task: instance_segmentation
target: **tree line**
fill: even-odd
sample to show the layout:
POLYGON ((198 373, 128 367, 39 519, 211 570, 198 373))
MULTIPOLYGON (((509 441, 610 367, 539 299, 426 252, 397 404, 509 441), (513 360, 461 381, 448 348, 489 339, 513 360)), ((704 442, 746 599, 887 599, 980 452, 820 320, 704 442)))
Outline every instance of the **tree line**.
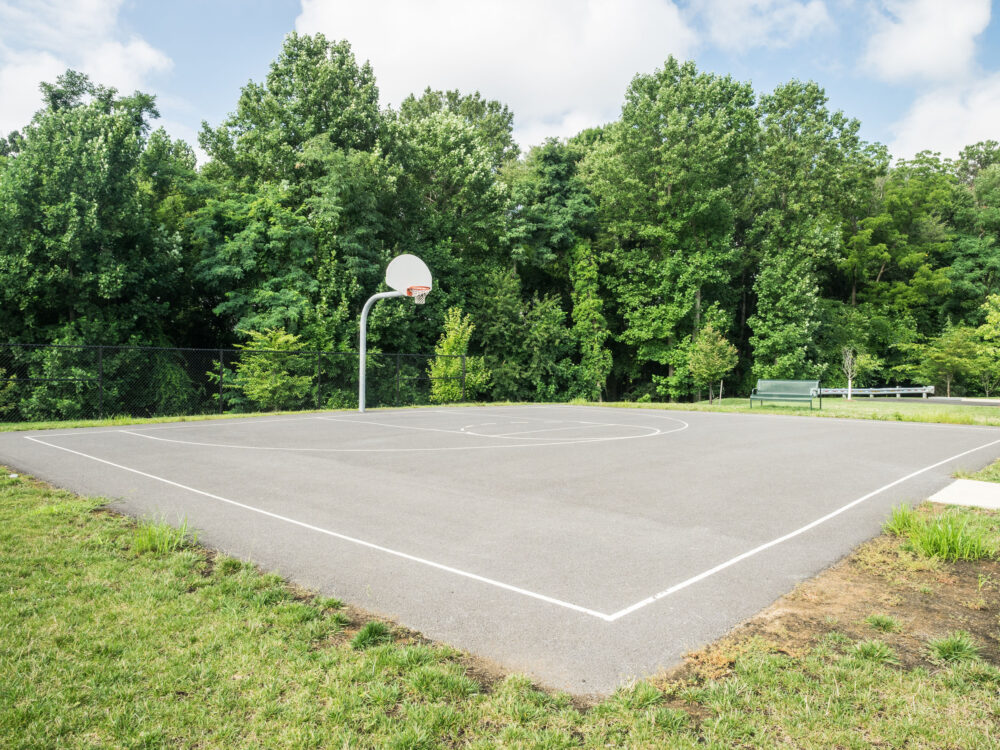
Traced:
POLYGON ((426 305, 382 304, 372 310, 368 341, 381 352, 470 353, 475 396, 517 400, 686 400, 717 390, 722 366, 726 393, 746 393, 758 378, 807 378, 843 385, 848 352, 854 385, 932 383, 955 393, 992 393, 1000 382, 1000 147, 994 140, 968 146, 955 161, 927 151, 894 163, 884 145, 862 141, 857 120, 831 109, 819 84, 792 80, 761 96, 748 84, 669 57, 661 68, 632 78, 618 120, 519 152, 510 107, 476 93, 428 90, 383 109, 372 67, 357 61, 348 42, 290 33, 264 81, 244 85, 234 111, 219 125, 204 123, 198 139, 209 160, 198 167, 192 147, 155 128, 156 99, 140 92, 125 96, 72 70, 42 88, 44 106, 24 128, 0 140, 0 342, 208 347, 235 345, 353 351, 362 303, 381 286, 386 262, 403 251, 421 256, 435 273, 435 289, 426 305))

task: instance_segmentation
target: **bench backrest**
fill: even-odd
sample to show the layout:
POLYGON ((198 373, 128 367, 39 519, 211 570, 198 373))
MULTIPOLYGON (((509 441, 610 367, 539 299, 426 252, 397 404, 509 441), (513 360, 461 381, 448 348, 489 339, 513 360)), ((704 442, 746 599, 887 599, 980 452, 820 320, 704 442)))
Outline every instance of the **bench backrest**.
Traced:
POLYGON ((820 385, 819 381, 797 380, 766 380, 762 379, 758 380, 757 389, 758 394, 780 394, 810 396, 820 385))

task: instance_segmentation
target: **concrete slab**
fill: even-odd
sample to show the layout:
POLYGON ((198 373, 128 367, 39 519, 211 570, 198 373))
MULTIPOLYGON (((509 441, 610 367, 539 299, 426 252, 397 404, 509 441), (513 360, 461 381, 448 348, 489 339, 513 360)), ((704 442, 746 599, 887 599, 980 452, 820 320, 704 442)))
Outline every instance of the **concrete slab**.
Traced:
POLYGON ((892 505, 920 502, 949 482, 956 469, 974 471, 1000 456, 1000 430, 993 428, 818 418, 567 406, 514 406, 345 412, 156 425, 0 434, 0 463, 82 493, 112 497, 114 506, 133 515, 187 520, 201 541, 449 643, 532 676, 544 684, 581 693, 607 694, 623 681, 678 663, 686 651, 707 644, 878 532, 892 505))
POLYGON ((1000 483, 963 479, 958 479, 933 495, 929 499, 935 502, 954 505, 962 505, 996 510, 1000 508, 1000 483))

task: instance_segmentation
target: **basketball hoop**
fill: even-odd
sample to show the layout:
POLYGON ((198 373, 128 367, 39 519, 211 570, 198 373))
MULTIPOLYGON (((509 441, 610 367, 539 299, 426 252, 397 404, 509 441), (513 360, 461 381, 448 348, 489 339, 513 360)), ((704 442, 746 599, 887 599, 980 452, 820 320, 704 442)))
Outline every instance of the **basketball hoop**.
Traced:
POLYGON ((403 254, 392 259, 385 270, 385 283, 392 291, 376 293, 367 300, 362 308, 359 326, 358 400, 359 412, 365 413, 366 389, 366 346, 368 314, 373 304, 381 299, 411 296, 416 304, 424 304, 433 283, 431 272, 423 261, 411 254, 403 254))
POLYGON ((407 295, 413 298, 415 304, 424 304, 427 296, 431 289, 430 286, 415 285, 407 287, 406 292, 407 295))

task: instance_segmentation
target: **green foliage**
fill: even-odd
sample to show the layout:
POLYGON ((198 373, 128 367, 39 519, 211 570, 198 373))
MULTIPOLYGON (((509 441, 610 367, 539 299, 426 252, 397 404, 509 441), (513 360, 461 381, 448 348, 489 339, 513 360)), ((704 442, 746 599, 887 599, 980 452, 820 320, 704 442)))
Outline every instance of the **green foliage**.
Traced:
POLYGON ((147 119, 156 115, 152 97, 142 94, 119 98, 115 90, 93 85, 86 76, 70 71, 55 83, 42 85, 48 104, 20 134, 18 153, 3 163, 0 180, 0 339, 38 343, 60 341, 90 343, 123 343, 136 339, 158 344, 168 329, 180 254, 176 238, 166 234, 154 219, 150 196, 140 189, 140 164, 148 130, 147 119))
POLYGON ((611 352, 605 346, 610 335, 603 312, 603 301, 599 293, 597 261, 589 243, 581 243, 576 247, 574 260, 570 275, 573 286, 571 295, 572 303, 573 334, 580 352, 580 363, 575 370, 576 380, 574 391, 575 395, 591 401, 600 401, 612 364, 611 352))
POLYGON ((712 391, 713 384, 722 380, 737 364, 737 350, 714 327, 711 323, 707 323, 698 333, 692 344, 688 356, 688 366, 693 382, 700 387, 708 387, 710 404, 713 398, 712 391))
POLYGON ((639 369, 672 377, 676 366, 683 363, 682 342, 700 328, 703 311, 716 301, 729 303, 732 279, 739 274, 740 253, 733 240, 738 207, 750 167, 750 156, 757 130, 752 88, 730 78, 699 72, 693 63, 681 63, 670 57, 654 74, 636 76, 627 90, 620 125, 609 129, 603 141, 588 155, 584 170, 588 184, 598 200, 602 231, 601 244, 610 266, 607 283, 623 321, 618 338, 629 346, 639 369))
POLYGON ((555 296, 537 297, 524 301, 521 297, 521 282, 515 271, 494 271, 483 284, 489 291, 480 302, 475 318, 486 367, 492 375, 491 395, 497 400, 557 400, 565 395, 573 375, 573 364, 570 358, 574 343, 559 301, 555 296))
POLYGON ((236 110, 215 130, 205 124, 200 135, 200 143, 212 159, 212 172, 222 178, 231 178, 246 184, 296 179, 296 171, 304 145, 319 136, 338 148, 368 150, 374 145, 380 125, 377 88, 370 64, 358 65, 348 42, 329 42, 322 34, 302 35, 293 32, 286 37, 280 53, 272 63, 263 85, 250 81, 242 90, 236 110))
POLYGON ((308 358, 294 354, 303 348, 298 336, 287 333, 281 328, 262 331, 249 331, 250 342, 238 346, 243 352, 235 367, 233 382, 224 384, 226 388, 238 391, 256 408, 273 411, 301 407, 304 398, 309 392, 313 381, 312 374, 300 374, 309 367, 314 358, 308 358))
POLYGON ((490 373, 485 367, 482 357, 467 356, 468 347, 474 328, 470 316, 463 315, 461 309, 456 307, 448 310, 445 316, 444 329, 435 350, 436 358, 431 362, 428 375, 432 378, 430 399, 434 403, 443 403, 461 401, 464 394, 465 400, 474 400, 477 395, 484 392, 489 385, 490 373))
POLYGON ((8 376, 6 370, 0 366, 0 419, 11 415, 15 412, 17 405, 16 376, 8 376))
POLYGON ((939 336, 935 337, 923 348, 920 369, 921 373, 934 384, 945 386, 946 396, 950 397, 953 384, 974 372, 978 353, 974 330, 966 326, 954 326, 949 322, 939 336))
MULTIPOLYGON (((291 33, 263 78, 242 87, 233 113, 199 134, 210 161, 199 167, 191 147, 150 126, 157 115, 153 96, 122 96, 71 70, 42 87, 43 109, 0 145, 0 342, 77 344, 154 344, 218 348, 244 341, 243 331, 285 331, 311 350, 353 351, 361 304, 381 286, 385 264, 401 251, 421 255, 435 274, 435 295, 425 308, 378 305, 370 319, 370 344, 386 352, 426 352, 440 342, 451 308, 467 311, 475 326, 465 344, 482 362, 481 396, 499 399, 690 399, 708 386, 703 330, 724 334, 737 353, 726 387, 744 391, 759 377, 818 378, 862 384, 935 383, 946 393, 995 394, 1000 387, 1000 152, 996 139, 969 145, 955 162, 927 152, 893 163, 884 147, 861 141, 859 122, 831 108, 819 84, 792 80, 757 98, 751 85, 669 58, 655 71, 640 71, 626 88, 620 119, 565 140, 551 138, 519 155, 510 107, 473 92, 427 90, 381 110, 374 72, 344 41, 291 33), (852 373, 842 370, 844 348, 853 351, 852 373)), ((33 353, 24 364, 30 378, 61 378, 5 388, 18 416, 84 418, 100 413, 90 367, 59 353, 33 353)), ((106 393, 110 402, 129 392, 135 413, 184 412, 200 386, 176 363, 156 368, 159 383, 143 383, 134 358, 122 353, 103 364, 118 380, 106 393)), ((284 368, 291 385, 249 396, 235 378, 268 381, 261 359, 248 359, 261 373, 227 373, 226 407, 285 408, 306 404, 305 362, 284 368)), ((346 390, 329 391, 330 406, 350 403, 346 390)), ((339 378, 346 358, 328 363, 330 379, 339 378)))

